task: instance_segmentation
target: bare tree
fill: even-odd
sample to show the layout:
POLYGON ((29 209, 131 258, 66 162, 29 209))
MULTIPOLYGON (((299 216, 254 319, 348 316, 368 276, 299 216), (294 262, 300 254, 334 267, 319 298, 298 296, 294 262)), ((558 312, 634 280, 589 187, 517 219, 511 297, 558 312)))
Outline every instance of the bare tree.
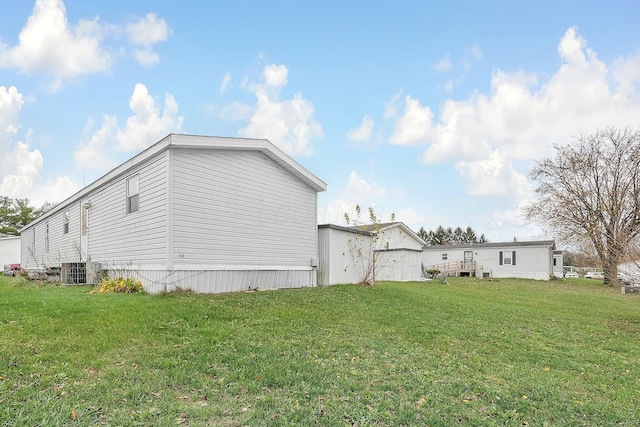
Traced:
MULTIPOLYGON (((345 222, 355 230, 347 242, 355 271, 359 278, 359 283, 366 285, 374 285, 378 274, 387 264, 391 258, 383 250, 389 245, 387 236, 382 223, 371 206, 368 208, 369 218, 369 224, 361 224, 361 217, 362 213, 360 205, 356 205, 355 210, 355 216, 350 216, 347 212, 344 215, 345 222)), ((395 214, 391 214, 391 223, 395 222, 395 214)))
POLYGON ((605 285, 612 286, 617 284, 617 267, 627 254, 631 243, 640 231, 640 132, 627 129, 622 130, 611 127, 578 137, 576 145, 554 146, 556 156, 536 162, 530 171, 530 177, 537 182, 537 199, 523 209, 526 217, 552 233, 562 242, 578 246, 589 245, 593 247, 602 265, 605 285))

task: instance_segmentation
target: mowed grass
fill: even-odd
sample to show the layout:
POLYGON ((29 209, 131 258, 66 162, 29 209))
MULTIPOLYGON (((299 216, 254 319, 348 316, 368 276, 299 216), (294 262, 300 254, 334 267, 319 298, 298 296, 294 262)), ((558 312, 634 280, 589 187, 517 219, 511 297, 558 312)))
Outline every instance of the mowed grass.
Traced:
POLYGON ((450 279, 451 286, 436 283, 378 283, 375 287, 345 286, 218 295, 95 295, 87 287, 17 286, 17 279, 1 278, 0 283, 0 426, 68 425, 167 426, 303 425, 560 426, 640 426, 640 297, 605 288, 598 282, 578 279, 557 281, 450 279))

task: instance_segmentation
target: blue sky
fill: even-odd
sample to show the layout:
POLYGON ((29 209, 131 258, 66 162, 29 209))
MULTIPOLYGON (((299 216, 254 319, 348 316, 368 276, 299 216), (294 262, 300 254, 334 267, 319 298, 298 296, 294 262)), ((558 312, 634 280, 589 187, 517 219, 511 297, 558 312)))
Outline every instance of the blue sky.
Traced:
POLYGON ((118 1, 42 0, 14 2, 0 14, 0 195, 29 198, 36 204, 60 201, 169 133, 268 138, 328 184, 328 190, 319 196, 318 222, 344 224, 343 213, 352 212, 355 205, 372 206, 384 221, 392 214, 411 227, 470 226, 492 241, 545 238, 537 227, 523 222, 519 208, 533 197, 534 184, 526 176, 532 161, 551 155, 553 144, 572 144, 578 134, 609 126, 640 127, 640 4, 636 1, 594 2, 575 1, 497 2, 460 1, 337 2, 118 1))

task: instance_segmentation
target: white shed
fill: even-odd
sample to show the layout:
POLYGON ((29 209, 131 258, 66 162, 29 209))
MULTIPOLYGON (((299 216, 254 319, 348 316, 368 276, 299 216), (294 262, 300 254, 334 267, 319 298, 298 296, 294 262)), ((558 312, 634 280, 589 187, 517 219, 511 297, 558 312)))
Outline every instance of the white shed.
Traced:
POLYGON ((361 279, 362 264, 368 263, 373 252, 367 248, 372 248, 373 237, 374 233, 362 230, 331 224, 323 224, 318 226, 318 253, 319 257, 318 280, 318 285, 328 285, 358 283, 361 279), (352 252, 355 246, 364 248, 362 255, 367 258, 364 260, 357 260, 352 252))
POLYGON ((61 267, 64 280, 66 269, 87 269, 86 274, 97 268, 107 271, 110 276, 130 276, 142 281, 148 292, 156 293, 180 288, 212 293, 260 288, 307 287, 317 285, 317 193, 326 190, 326 184, 267 140, 184 135, 171 134, 116 168, 58 205, 22 230, 22 265, 28 269, 43 269, 47 267, 61 267))
POLYGON ((554 241, 528 241, 524 242, 482 243, 473 243, 454 245, 441 245, 424 247, 422 262, 426 269, 437 269, 445 274, 468 275, 473 275, 486 278, 491 277, 502 278, 511 277, 547 280, 553 275, 557 275, 562 265, 562 254, 557 252, 554 241))
POLYGON ((375 280, 398 281, 416 281, 421 279, 421 263, 422 247, 426 243, 402 222, 395 222, 381 224, 346 227, 328 224, 318 226, 320 263, 319 270, 319 285, 330 285, 342 283, 358 283, 362 278, 362 272, 363 266, 373 263, 372 258, 376 253, 376 275, 375 280))
POLYGON ((20 264, 20 236, 0 236, 0 267, 7 264, 20 264))

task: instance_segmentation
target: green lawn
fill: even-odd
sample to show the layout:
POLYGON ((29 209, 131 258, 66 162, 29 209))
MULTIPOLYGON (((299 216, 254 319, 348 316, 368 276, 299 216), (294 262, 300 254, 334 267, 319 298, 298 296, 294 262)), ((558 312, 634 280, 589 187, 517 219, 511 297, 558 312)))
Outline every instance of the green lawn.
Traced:
POLYGON ((594 281, 578 279, 546 282, 521 280, 484 281, 470 278, 450 279, 451 286, 434 283, 380 283, 373 287, 347 286, 216 295, 89 295, 89 287, 20 286, 20 279, 0 278, 0 426, 101 425, 189 426, 282 425, 582 426, 640 426, 640 295, 622 295, 619 289, 608 289, 594 281))

